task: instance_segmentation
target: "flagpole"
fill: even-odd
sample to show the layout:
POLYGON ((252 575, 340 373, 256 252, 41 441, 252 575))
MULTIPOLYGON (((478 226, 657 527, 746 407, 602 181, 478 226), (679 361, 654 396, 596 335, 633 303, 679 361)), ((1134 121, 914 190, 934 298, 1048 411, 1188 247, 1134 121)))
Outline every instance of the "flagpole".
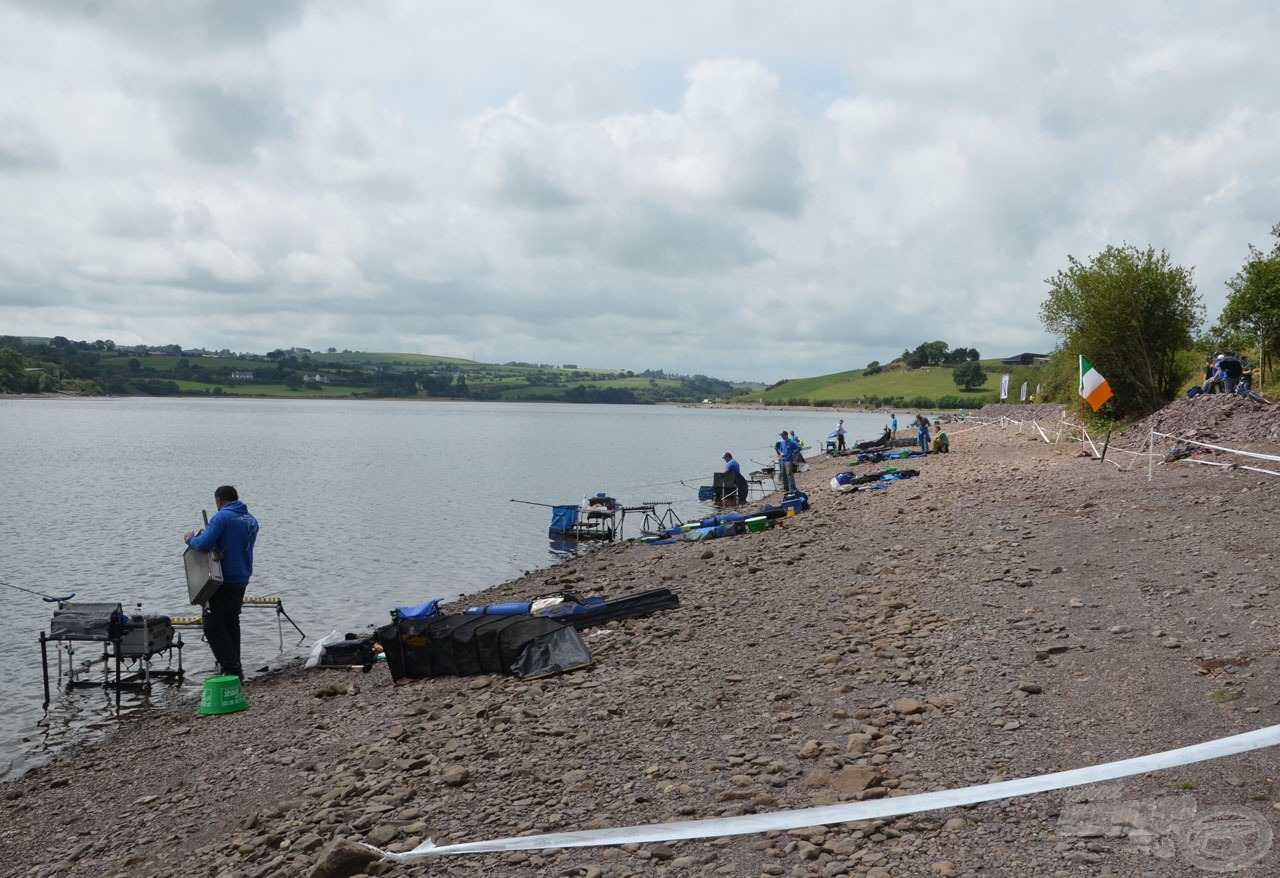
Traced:
POLYGON ((1078 395, 1080 407, 1081 429, 1081 455, 1085 453, 1086 434, 1085 427, 1085 418, 1083 390, 1083 356, 1078 354, 1078 395))

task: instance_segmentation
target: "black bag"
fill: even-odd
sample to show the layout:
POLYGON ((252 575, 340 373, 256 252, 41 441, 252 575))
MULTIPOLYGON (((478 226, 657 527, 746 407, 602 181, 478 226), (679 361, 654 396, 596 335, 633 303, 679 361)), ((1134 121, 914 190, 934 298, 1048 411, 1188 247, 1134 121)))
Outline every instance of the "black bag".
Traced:
POLYGON ((513 673, 513 669, 525 649, 530 643, 547 634, 566 627, 566 622, 543 616, 517 616, 513 624, 502 628, 497 634, 498 661, 504 669, 504 673, 513 673))
POLYGON ((365 673, 369 672, 376 661, 376 653, 371 639, 348 633, 344 640, 325 645, 317 667, 328 668, 361 667, 365 673))
POLYGON ((119 640, 124 634, 124 618, 121 603, 61 603, 53 613, 50 629, 50 639, 91 640, 119 640))
MULTIPOLYGON (((528 674, 543 675, 591 665, 590 653, 575 629, 578 623, 573 614, 559 618, 527 615, 475 615, 459 613, 423 620, 402 619, 377 630, 376 635, 383 647, 393 680, 450 675, 467 676, 485 673, 524 676, 528 674), (541 661, 532 660, 524 654, 531 644, 541 644, 541 661)), ((664 589, 665 597, 658 603, 679 605, 673 594, 664 589)), ((619 618, 625 618, 638 613, 625 611, 619 618)), ((651 604, 645 608, 648 612, 660 607, 651 604)))
MULTIPOLYGON (((668 588, 658 588, 615 599, 606 601, 601 605, 590 607, 580 612, 571 613, 560 617, 576 629, 581 630, 626 619, 643 617, 659 611, 680 608, 679 597, 668 588)), ((777 512, 785 515, 786 510, 778 508, 777 512)))
POLYGON ((393 682, 405 677, 415 679, 432 676, 432 668, 428 649, 429 641, 427 631, 431 620, 423 619, 404 620, 400 619, 376 630, 375 635, 382 646, 393 682))
POLYGON ((506 617, 478 616, 466 616, 450 634, 457 675, 466 676, 477 675, 485 672, 476 649, 475 639, 478 629, 486 623, 496 618, 502 619, 506 617))
POLYGON ((433 621, 428 628, 428 655, 434 676, 455 676, 460 674, 455 654, 453 633, 459 626, 476 618, 469 615, 458 613, 441 617, 433 621))

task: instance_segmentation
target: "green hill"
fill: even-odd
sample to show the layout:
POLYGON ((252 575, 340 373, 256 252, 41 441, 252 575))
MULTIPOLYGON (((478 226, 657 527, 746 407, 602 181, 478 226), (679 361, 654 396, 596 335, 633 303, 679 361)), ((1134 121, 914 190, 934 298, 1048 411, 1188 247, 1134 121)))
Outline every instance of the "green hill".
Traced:
POLYGON ((1009 374, 1009 400, 1019 400, 1022 382, 1028 382, 1028 396, 1033 395, 1042 373, 1042 366, 1007 366, 995 359, 978 361, 988 376, 986 383, 973 391, 960 390, 952 378, 952 366, 928 366, 912 369, 899 362, 892 363, 880 370, 852 370, 828 375, 782 381, 761 392, 737 399, 776 405, 815 405, 912 408, 974 409, 998 400, 1002 375, 1009 374))
POLYGON ((263 355, 197 349, 185 350, 176 345, 116 347, 114 343, 73 341, 60 336, 31 345, 13 336, 0 336, 0 392, 136 395, 212 395, 313 397, 455 399, 635 404, 694 403, 707 399, 725 399, 760 386, 736 384, 702 375, 680 375, 652 369, 643 372, 515 362, 493 364, 458 358, 406 353, 334 351, 319 353, 306 349, 275 350, 263 355))

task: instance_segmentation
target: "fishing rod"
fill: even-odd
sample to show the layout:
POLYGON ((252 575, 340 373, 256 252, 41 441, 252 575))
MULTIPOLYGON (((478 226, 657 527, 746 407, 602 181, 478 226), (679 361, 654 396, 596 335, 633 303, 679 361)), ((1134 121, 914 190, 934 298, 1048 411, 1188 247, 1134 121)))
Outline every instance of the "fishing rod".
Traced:
POLYGON ((509 502, 519 503, 527 505, 531 505, 549 508, 556 508, 555 504, 551 504, 539 502, 516 499, 512 498, 509 502))
POLYGON ((24 587, 13 585, 0 579, 0 585, 36 596, 41 597, 43 601, 51 603, 68 601, 75 597, 75 593, 73 592, 61 597, 53 596, 42 593, 24 587))

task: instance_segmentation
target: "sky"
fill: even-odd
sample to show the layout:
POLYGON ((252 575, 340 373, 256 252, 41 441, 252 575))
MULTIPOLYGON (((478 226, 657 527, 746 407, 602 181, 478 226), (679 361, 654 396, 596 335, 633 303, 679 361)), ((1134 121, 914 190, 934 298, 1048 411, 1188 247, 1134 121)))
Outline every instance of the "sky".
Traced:
POLYGON ((440 3, 385 0, 0 0, 0 333, 258 352, 300 346, 709 375, 735 381, 775 381, 861 368, 933 339, 995 357, 1054 349, 1038 317, 1049 277, 1112 246, 1153 247, 1192 272, 1211 324, 1251 244, 1269 251, 1280 208, 1280 8, 1269 2, 865 2, 861 0, 440 3))

